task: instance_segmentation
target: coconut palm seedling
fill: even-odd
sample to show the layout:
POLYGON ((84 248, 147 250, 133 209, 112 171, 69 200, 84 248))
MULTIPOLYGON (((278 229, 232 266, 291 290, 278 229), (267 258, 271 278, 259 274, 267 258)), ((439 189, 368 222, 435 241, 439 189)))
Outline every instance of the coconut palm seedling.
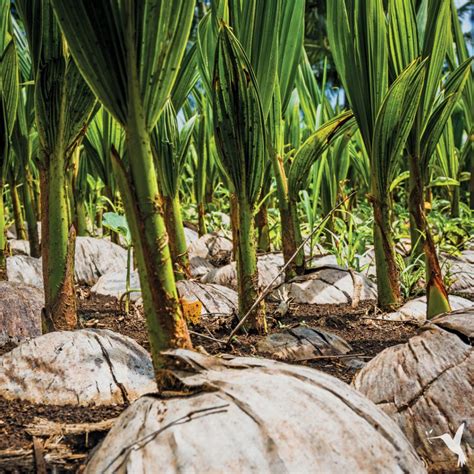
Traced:
POLYGON ((461 94, 471 70, 471 59, 467 60, 450 74, 440 90, 440 82, 450 37, 449 30, 451 14, 449 1, 437 0, 431 3, 427 13, 426 24, 417 21, 417 13, 412 1, 391 0, 388 4, 390 65, 391 73, 396 77, 414 58, 421 57, 426 61, 426 75, 424 79, 421 99, 417 109, 416 116, 406 146, 410 171, 410 183, 409 200, 412 253, 415 258, 424 251, 426 264, 427 295, 428 299, 427 316, 431 317, 450 310, 448 296, 444 285, 433 239, 426 217, 424 188, 428 183, 428 168, 444 129, 461 94))
POLYGON ((401 303, 399 273, 396 262, 390 222, 391 206, 389 188, 392 179, 396 161, 403 150, 415 119, 421 97, 426 64, 417 60, 413 62, 399 74, 396 79, 389 88, 389 52, 386 19, 382 0, 354 1, 338 0, 328 3, 328 31, 337 70, 355 116, 370 160, 371 180, 370 198, 374 211, 374 241, 379 305, 385 309, 392 309, 401 303))
POLYGON ((169 96, 178 73, 193 19, 194 5, 193 0, 179 0, 171 2, 163 0, 138 0, 98 2, 90 0, 78 4, 75 0, 53 0, 52 4, 71 51, 82 73, 99 100, 125 130, 127 162, 116 151, 112 150, 112 164, 125 209, 133 240, 139 273, 153 361, 158 375, 164 362, 160 351, 172 347, 192 347, 177 292, 164 218, 162 201, 150 143, 150 134, 156 124, 169 96))
POLYGON ((164 203, 164 213, 167 230, 170 237, 169 242, 171 255, 176 280, 180 280, 190 276, 190 272, 187 245, 185 237, 179 193, 181 178, 190 143, 195 122, 196 116, 191 117, 179 131, 176 113, 170 100, 165 106, 158 122, 151 135, 152 147, 158 179, 164 203))
MULTIPOLYGON (((307 218, 311 229, 321 207, 322 215, 328 215, 337 202, 344 196, 344 185, 348 180, 348 176, 351 163, 351 156, 349 142, 352 138, 353 133, 347 133, 333 141, 333 145, 322 155, 320 160, 313 167, 311 174, 311 200, 309 194, 303 190, 302 195, 307 218)), ((299 67, 296 86, 304 116, 304 122, 309 132, 316 130, 320 125, 339 114, 338 106, 332 107, 325 95, 326 84, 326 63, 324 66, 321 87, 317 82, 311 66, 305 54, 299 67)), ((332 213, 325 226, 329 232, 334 232, 334 221, 337 215, 332 213)), ((313 246, 313 241, 311 241, 311 253, 313 246)))
MULTIPOLYGON (((92 226, 92 234, 101 229, 102 214, 104 209, 113 212, 118 194, 117 184, 114 176, 111 156, 113 147, 125 161, 125 135, 123 129, 104 107, 101 107, 89 124, 84 141, 84 155, 82 160, 87 162, 87 178, 89 199, 86 205, 92 226)), ((118 236, 112 231, 111 236, 112 241, 118 244, 118 236)))
MULTIPOLYGON (((293 2, 282 2, 282 13, 279 23, 278 54, 278 69, 273 90, 272 103, 267 123, 267 129, 269 137, 269 156, 275 178, 276 192, 281 221, 281 236, 284 261, 288 262, 296 252, 298 245, 301 240, 301 232, 296 213, 296 209, 289 195, 288 182, 288 158, 285 152, 285 143, 292 142, 298 149, 300 133, 299 125, 299 108, 294 100, 295 96, 293 91, 299 63, 304 51, 303 45, 304 31, 304 1, 297 1, 293 2), (294 140, 285 140, 286 130, 284 124, 288 121, 294 140), (289 120, 293 116, 296 120, 289 120)), ((286 275, 287 279, 304 272, 304 252, 300 251, 287 268, 286 275)))
MULTIPOLYGON (((239 312, 243 316, 250 310, 259 295, 254 217, 255 209, 262 187, 265 164, 265 146, 266 142, 263 110, 257 83, 252 67, 241 45, 228 26, 223 23, 218 37, 213 78, 213 95, 214 129, 216 145, 221 163, 235 191, 239 219, 238 228, 234 222, 234 235, 237 239, 237 260, 239 303, 239 312)), ((266 333, 265 307, 263 302, 256 306, 248 319, 250 325, 255 331, 266 333)))
POLYGON ((10 6, 8 2, 2 2, 0 8, 0 274, 4 275, 5 271, 6 261, 7 242, 5 235, 5 220, 4 199, 3 197, 11 155, 11 139, 16 118, 19 96, 19 72, 17 54, 11 26, 9 10, 10 6))
MULTIPOLYGON (((464 164, 469 174, 469 181, 468 190, 470 194, 470 208, 474 210, 474 142, 472 138, 474 134, 474 80, 471 73, 469 74, 462 92, 461 99, 457 104, 458 112, 458 116, 454 143, 460 151, 460 159, 464 164), (469 138, 462 145, 464 134, 469 138)), ((451 17, 452 35, 454 40, 451 48, 448 47, 447 57, 450 69, 452 70, 469 59, 469 54, 458 16, 458 12, 453 0, 451 3, 451 17)), ((457 212, 457 206, 455 197, 453 209, 455 215, 457 212)))
POLYGON ((34 159, 37 153, 38 145, 38 139, 35 127, 34 93, 31 58, 24 30, 20 22, 12 16, 11 18, 17 51, 21 83, 17 111, 17 118, 11 139, 11 144, 15 169, 21 189, 19 194, 23 203, 30 247, 30 255, 36 258, 41 256, 37 221, 39 220, 35 192, 35 183, 38 172, 34 159))
MULTIPOLYGON (((285 7, 286 14, 282 16, 279 58, 279 71, 275 83, 271 109, 267 123, 267 128, 270 139, 269 153, 275 178, 277 196, 281 219, 282 247, 285 262, 289 262, 295 253, 297 257, 288 265, 285 278, 290 279, 296 274, 303 274, 305 270, 304 250, 297 251, 302 241, 301 226, 297 209, 301 191, 305 188, 312 166, 323 154, 332 142, 352 127, 351 113, 344 113, 330 117, 316 114, 314 105, 309 105, 309 101, 319 99, 318 103, 324 107, 325 101, 312 90, 303 95, 294 90, 295 78, 303 72, 307 76, 309 86, 314 85, 314 77, 303 48, 301 36, 304 6, 299 2, 286 2, 285 7), (313 113, 312 117, 319 115, 320 120, 309 121, 309 133, 302 137, 300 110, 313 113)), ((300 78, 299 83, 303 82, 300 78)))
POLYGON ((34 115, 34 88, 31 86, 24 86, 21 91, 18 104, 18 110, 17 119, 12 137, 12 148, 18 176, 18 180, 21 184, 21 193, 23 202, 28 233, 28 238, 30 246, 30 255, 36 258, 40 257, 40 244, 38 232, 36 206, 36 202, 34 187, 34 176, 37 172, 36 165, 34 161, 35 148, 37 148, 37 136, 34 127, 35 120, 34 115))
MULTIPOLYGON (((204 89, 213 99, 213 124, 216 146, 219 156, 218 163, 229 189, 234 251, 234 257, 237 262, 239 286, 239 308, 242 316, 251 308, 258 295, 258 280, 256 262, 255 224, 254 220, 261 191, 266 163, 265 119, 270 109, 277 68, 277 49, 279 29, 274 26, 280 21, 281 1, 252 1, 246 2, 234 1, 213 3, 210 12, 203 17, 198 28, 198 61, 204 89), (238 79, 240 89, 231 90, 222 86, 222 81, 238 79), (237 95, 245 102, 246 115, 240 120, 241 113, 237 95), (218 22, 224 22, 232 27, 233 33, 224 25, 218 35, 218 22), (234 64, 234 71, 225 71, 225 62, 234 64), (233 151, 229 139, 230 135, 238 148, 233 151), (239 128, 232 132, 230 128, 235 120, 239 128), (250 87, 247 92, 243 86, 246 81, 250 87), (227 115, 231 112, 238 115, 233 118, 227 115), (229 133, 229 138, 222 135, 229 133), (224 117, 227 123, 222 123, 224 117)), ((263 301, 254 310, 249 322, 256 331, 265 332, 264 307, 263 301)))
MULTIPOLYGON (((296 258, 288 265, 286 273, 287 280, 296 274, 303 274, 305 270, 305 262, 304 253, 301 247, 302 237, 300 220, 298 214, 298 203, 300 199, 300 192, 305 189, 314 164, 335 140, 347 133, 350 135, 354 125, 353 114, 349 112, 344 112, 323 123, 301 143, 299 119, 293 118, 289 133, 285 129, 282 113, 278 82, 273 95, 272 111, 270 115, 268 128, 269 134, 272 138, 272 145, 270 154, 276 179, 276 183, 282 226, 282 245, 285 262, 289 261, 296 253, 296 258), (285 136, 289 136, 294 149, 289 152, 285 150, 285 136)), ((293 108, 294 96, 289 105, 287 112, 293 108)), ((299 108, 296 113, 299 117, 299 108)))
POLYGON ((43 327, 45 331, 76 328, 77 323, 74 278, 75 231, 70 217, 68 197, 68 168, 71 164, 73 156, 82 139, 86 125, 95 103, 95 98, 82 77, 67 49, 50 5, 49 0, 16 1, 25 28, 31 54, 35 93, 36 126, 38 131, 39 143, 38 165, 41 179, 42 219, 42 244, 43 274, 45 293, 45 309, 43 313, 43 327))
POLYGON ((10 165, 7 172, 7 180, 10 194, 10 198, 14 221, 15 228, 17 239, 23 240, 27 240, 27 230, 26 230, 24 214, 19 190, 19 179, 20 173, 19 164, 12 155, 10 165))
MULTIPOLYGON (((193 183, 192 187, 196 201, 198 217, 198 232, 200 236, 204 235, 207 231, 206 216, 206 203, 208 183, 207 180, 212 178, 212 170, 208 169, 212 166, 213 155, 212 157, 209 124, 209 120, 205 117, 210 114, 200 113, 194 131, 194 146, 191 147, 191 157, 189 165, 193 183)), ((208 103, 203 98, 201 107, 207 107, 208 103)))

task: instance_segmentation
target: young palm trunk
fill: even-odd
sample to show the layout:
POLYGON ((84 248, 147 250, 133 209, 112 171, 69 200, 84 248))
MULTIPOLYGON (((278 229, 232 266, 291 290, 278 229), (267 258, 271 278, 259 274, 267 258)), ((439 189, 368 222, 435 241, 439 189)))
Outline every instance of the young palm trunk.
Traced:
POLYGON ((470 132, 469 139, 471 143, 470 162, 469 167, 470 171, 469 190, 469 208, 474 211, 474 151, 473 153, 474 145, 474 133, 470 132))
MULTIPOLYGON (((241 198, 238 205, 240 226, 237 230, 238 254, 237 262, 239 302, 239 312, 241 317, 245 316, 259 297, 259 288, 257 262, 256 241, 254 218, 254 213, 252 207, 245 198, 241 198)), ((263 300, 252 310, 247 320, 247 327, 251 330, 264 335, 267 331, 265 312, 265 304, 263 300)))
POLYGON ((233 247, 232 254, 232 259, 236 261, 238 260, 238 231, 240 224, 239 204, 238 199, 235 193, 230 193, 230 218, 231 222, 232 242, 233 247))
MULTIPOLYGON (((103 231, 102 221, 103 219, 103 211, 102 209, 98 209, 95 216, 95 226, 96 230, 100 232, 102 230, 103 231)), ((101 235, 100 233, 98 234, 101 235)))
MULTIPOLYGON (((435 246, 426 218, 423 191, 423 182, 417 158, 410 156, 410 209, 411 227, 416 229, 416 233, 421 237, 418 240, 418 245, 421 245, 421 252, 424 252, 426 267, 427 295, 427 317, 431 318, 439 314, 446 312, 451 311, 448 295, 444 284, 435 246)), ((412 250, 412 255, 416 257, 420 255, 418 247, 412 250)))
POLYGON ((87 216, 85 202, 85 197, 81 192, 75 200, 75 210, 76 220, 77 236, 87 236, 87 216))
POLYGON ((17 187, 13 178, 10 182, 10 192, 12 203, 13 212, 15 224, 17 239, 23 240, 27 240, 27 234, 25 226, 25 221, 22 209, 21 202, 17 187))
POLYGON ((169 244, 174 270, 175 280, 182 280, 191 277, 186 241, 182 217, 180 200, 178 194, 175 196, 164 196, 165 221, 167 230, 169 237, 169 244))
POLYGON ((70 227, 68 218, 69 212, 66 185, 64 154, 62 147, 58 146, 55 155, 48 157, 46 167, 40 169, 42 218, 41 224, 43 272, 45 299, 45 306, 42 316, 43 333, 58 330, 71 330, 77 328, 76 300, 74 282, 75 230, 73 226, 70 227))
POLYGON ((41 255, 36 212, 34 198, 33 179, 30 171, 27 167, 25 170, 25 179, 23 185, 23 197, 28 233, 28 238, 30 246, 30 255, 38 259, 41 255))
POLYGON ((165 364, 161 352, 170 348, 192 348, 191 342, 177 292, 164 218, 163 208, 157 182, 149 137, 146 127, 144 113, 139 103, 140 97, 136 72, 132 66, 131 70, 129 116, 127 121, 126 142, 130 159, 131 173, 127 173, 120 159, 114 151, 112 154, 114 170, 123 200, 132 235, 139 274, 153 362, 156 372, 160 378, 165 364))
POLYGON ((428 227, 426 226, 427 232, 424 247, 426 266, 427 288, 427 318, 430 319, 440 314, 451 311, 451 307, 449 301, 449 297, 443 281, 441 270, 435 247, 435 245, 428 227))
POLYGON ((35 205, 35 210, 37 222, 41 221, 42 212, 42 208, 41 187, 40 179, 38 180, 32 180, 34 201, 35 205))
POLYGON ((255 224, 257 228, 258 232, 258 251, 263 253, 267 253, 271 251, 270 244, 270 237, 268 221, 268 216, 267 207, 265 203, 263 203, 257 213, 255 219, 255 224))
POLYGON ((6 268, 7 248, 7 244, 5 222, 5 213, 3 196, 4 190, 4 185, 0 181, 0 280, 6 280, 6 268))
POLYGON ((203 202, 198 203, 198 235, 201 236, 207 233, 207 229, 205 215, 206 214, 205 210, 205 206, 203 202))
MULTIPOLYGON (((276 154, 273 154, 273 168, 276 179, 281 225, 282 250, 285 264, 296 253, 298 246, 301 242, 301 235, 298 223, 296 211, 296 202, 292 201, 288 194, 288 186, 286 174, 283 165, 282 158, 276 154)), ((297 253, 296 257, 288 266, 285 273, 285 279, 288 281, 298 275, 304 274, 305 270, 304 251, 302 250, 297 253)))
MULTIPOLYGON (((374 213, 374 244, 376 271, 378 295, 378 303, 381 309, 388 311, 396 309, 401 303, 401 299, 399 273, 395 258, 395 254, 390 225, 390 215, 389 196, 377 196, 374 191, 373 207, 374 213)), ((374 178, 371 182, 375 182, 374 178)))
POLYGON ((425 238, 425 234, 421 217, 425 209, 423 188, 424 188, 417 158, 411 155, 409 157, 409 168, 410 172, 409 179, 409 198, 408 202, 410 218, 410 229, 411 251, 411 255, 414 260, 422 255, 425 238))
POLYGON ((460 187, 458 186, 454 186, 452 190, 451 199, 451 217, 454 218, 460 217, 460 187))

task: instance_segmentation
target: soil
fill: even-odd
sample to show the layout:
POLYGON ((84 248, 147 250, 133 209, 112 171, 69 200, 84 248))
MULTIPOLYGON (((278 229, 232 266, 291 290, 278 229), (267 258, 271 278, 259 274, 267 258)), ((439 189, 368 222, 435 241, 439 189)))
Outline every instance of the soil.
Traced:
MULTIPOLYGON (((285 328, 301 325, 324 330, 340 336, 352 346, 351 357, 323 358, 302 363, 333 375, 350 384, 359 367, 387 347, 404 342, 417 333, 418 327, 412 324, 375 319, 375 306, 365 303, 354 309, 349 305, 291 305, 290 310, 283 318, 275 319, 276 305, 268 304, 267 311, 270 333, 281 331, 285 328)), ((117 417, 126 406, 97 407, 55 406, 34 405, 23 402, 5 400, 0 397, 0 472, 40 472, 35 466, 32 436, 26 431, 28 426, 37 424, 39 418, 62 423, 92 423, 117 417)), ((133 306, 127 316, 115 298, 91 295, 88 288, 77 288, 80 324, 84 327, 109 329, 131 337, 148 350, 145 322, 141 308, 133 306)), ((234 338, 230 346, 226 348, 225 341, 232 328, 237 324, 237 317, 207 317, 202 319, 198 325, 190 326, 191 335, 195 349, 211 354, 229 353, 240 356, 258 356, 256 346, 261 336, 248 334, 241 334, 234 338)), ((92 448, 107 433, 101 432, 90 438, 78 437, 61 437, 60 444, 65 456, 48 456, 47 469, 55 468, 57 472, 72 472, 81 468, 92 448)), ((2 348, 0 354, 11 350, 15 345, 10 343, 7 347, 2 348)), ((42 441, 46 446, 57 441, 42 437, 42 441)))

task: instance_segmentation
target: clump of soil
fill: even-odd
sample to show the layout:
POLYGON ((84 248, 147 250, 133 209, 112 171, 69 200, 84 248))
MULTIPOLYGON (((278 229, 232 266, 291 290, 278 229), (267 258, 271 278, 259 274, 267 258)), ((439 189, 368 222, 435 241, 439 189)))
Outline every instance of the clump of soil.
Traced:
MULTIPOLYGON (((354 348, 348 355, 323 357, 301 363, 335 376, 348 383, 363 364, 387 347, 404 342, 417 333, 417 326, 410 324, 375 319, 375 306, 366 302, 353 309, 350 305, 292 305, 289 312, 282 318, 275 318, 276 305, 268 304, 267 311, 270 334, 300 325, 332 332, 344 339, 354 348)), ((33 441, 32 436, 27 432, 28 426, 37 422, 39 418, 66 424, 77 423, 92 423, 117 417, 126 406, 90 407, 33 405, 25 402, 11 401, 0 398, 0 472, 31 472, 35 471, 33 441)), ((83 327, 109 329, 130 337, 149 350, 145 321, 142 309, 131 305, 131 312, 126 315, 117 299, 109 297, 91 294, 88 288, 77 288, 79 321, 83 327)), ((256 347, 261 336, 249 334, 239 334, 228 347, 225 342, 231 330, 238 322, 237 317, 207 316, 202 318, 199 324, 190 326, 191 338, 196 349, 214 355, 226 353, 238 356, 259 356, 256 347)), ((69 454, 66 459, 49 459, 48 469, 55 467, 63 471, 75 470, 85 463, 87 455, 106 433, 101 433, 84 442, 83 438, 65 437, 60 441, 69 454)), ((4 353, 14 348, 14 343, 9 343, 0 353, 4 353)), ((51 440, 43 438, 42 441, 46 447, 51 440)))
MULTIPOLYGON (((27 448, 31 447, 31 436, 26 433, 25 428, 34 424, 34 418, 40 418, 65 424, 86 423, 93 423, 112 418, 116 418, 126 407, 125 405, 109 406, 95 406, 89 407, 37 405, 24 401, 7 400, 0 396, 0 411, 1 415, 0 424, 0 453, 4 450, 9 450, 13 448, 27 448)), ((0 458, 0 471, 2 466, 0 458)))
MULTIPOLYGON (((418 326, 404 322, 398 322, 375 319, 377 309, 373 303, 361 303, 357 308, 353 308, 349 305, 295 305, 284 318, 274 319, 277 305, 267 304, 267 313, 270 334, 301 325, 330 332, 342 338, 350 344, 353 349, 350 353, 340 357, 336 356, 328 356, 313 360, 297 363, 312 367, 330 374, 349 384, 362 363, 366 362, 387 347, 406 342, 411 337, 417 333, 418 326), (349 362, 356 359, 357 363, 349 362)), ((196 328, 192 336, 195 347, 200 345, 211 354, 230 353, 234 355, 249 356, 259 356, 256 347, 261 336, 251 335, 240 335, 235 338, 229 348, 221 342, 213 341, 207 337, 211 336, 218 340, 225 341, 236 321, 222 320, 204 321, 201 327, 196 328), (196 335, 198 331, 202 336, 196 335)))

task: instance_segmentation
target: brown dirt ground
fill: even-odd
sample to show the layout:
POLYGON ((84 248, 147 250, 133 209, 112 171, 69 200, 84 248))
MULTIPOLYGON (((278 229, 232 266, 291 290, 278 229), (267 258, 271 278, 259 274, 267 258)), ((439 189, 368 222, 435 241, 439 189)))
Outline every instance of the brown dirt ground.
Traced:
MULTIPOLYGON (((387 347, 407 341, 418 329, 414 324, 374 320, 375 309, 373 304, 361 304, 356 310, 348 305, 293 305, 287 315, 278 321, 273 317, 276 305, 267 304, 270 333, 301 324, 331 332, 343 338, 352 346, 354 357, 366 362, 387 347)), ((35 416, 62 423, 90 423, 113 418, 119 415, 125 406, 102 407, 38 406, 23 402, 5 400, 0 397, 0 472, 35 472, 32 437, 26 432, 26 427, 34 422, 35 416)), ((128 316, 122 311, 118 301, 114 298, 91 295, 87 288, 78 288, 79 315, 83 327, 104 328, 111 329, 134 339, 145 348, 149 348, 144 320, 141 310, 133 307, 128 316)), ((257 356, 256 345, 260 336, 240 334, 227 349, 222 342, 237 322, 236 318, 219 318, 205 318, 197 325, 189 327, 194 346, 211 354, 230 353, 236 355, 257 356)), ((50 462, 48 469, 55 466, 58 472, 76 471, 83 465, 86 455, 105 433, 88 440, 88 448, 82 438, 62 439, 61 443, 65 444, 72 454, 69 458, 50 462)), ((328 373, 350 383, 357 370, 347 365, 346 358, 329 358, 304 362, 304 364, 328 373)), ((1 350, 0 354, 10 350, 15 346, 11 344, 1 350)))

